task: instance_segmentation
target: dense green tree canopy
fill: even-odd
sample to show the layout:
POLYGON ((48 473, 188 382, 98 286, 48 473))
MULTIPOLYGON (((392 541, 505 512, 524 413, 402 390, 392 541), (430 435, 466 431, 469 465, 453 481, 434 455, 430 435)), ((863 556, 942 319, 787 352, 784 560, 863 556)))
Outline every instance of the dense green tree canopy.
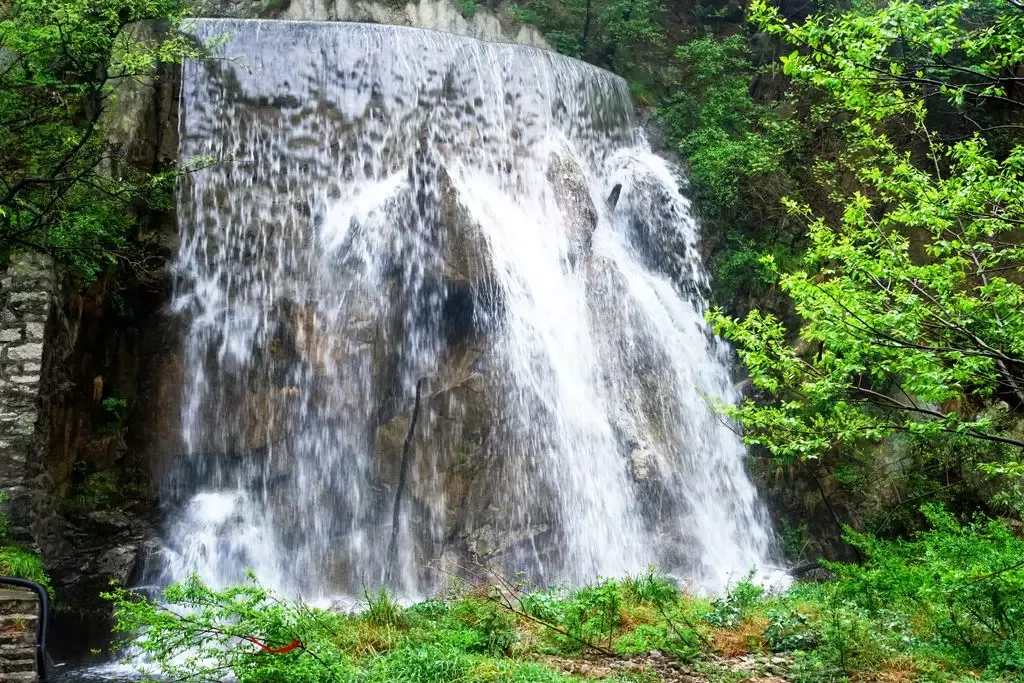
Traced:
POLYGON ((853 187, 832 197, 841 208, 834 218, 815 217, 807 207, 792 203, 791 210, 806 220, 810 242, 802 269, 781 275, 780 284, 791 298, 802 321, 799 347, 791 346, 781 321, 756 311, 741 321, 717 312, 711 316, 717 330, 736 343, 755 386, 775 399, 767 404, 751 399, 730 412, 746 427, 746 439, 782 457, 811 457, 901 431, 932 435, 945 432, 1024 447, 1011 425, 1024 407, 1024 252, 1019 239, 1024 220, 1024 145, 986 138, 992 131, 1024 130, 1018 122, 986 126, 972 118, 993 115, 973 110, 994 104, 1009 108, 1008 121, 1020 121, 1024 108, 1014 97, 1024 45, 1024 13, 1009 3, 999 10, 955 1, 926 6, 897 1, 876 12, 810 19, 802 24, 787 23, 762 0, 753 4, 753 17, 767 30, 803 47, 784 59, 787 74, 827 90, 849 115, 845 164, 855 176, 853 187), (982 129, 958 141, 944 141, 929 121, 937 95, 982 129))
POLYGON ((125 238, 133 223, 135 210, 158 199, 153 190, 161 181, 120 162, 119 150, 105 134, 106 118, 121 82, 151 77, 154 66, 160 61, 174 61, 196 50, 181 34, 160 41, 139 39, 138 22, 155 19, 165 25, 178 20, 183 10, 182 0, 17 0, 0 4, 0 248, 5 252, 15 248, 47 251, 76 266, 84 276, 93 277, 117 261, 130 248, 125 238))

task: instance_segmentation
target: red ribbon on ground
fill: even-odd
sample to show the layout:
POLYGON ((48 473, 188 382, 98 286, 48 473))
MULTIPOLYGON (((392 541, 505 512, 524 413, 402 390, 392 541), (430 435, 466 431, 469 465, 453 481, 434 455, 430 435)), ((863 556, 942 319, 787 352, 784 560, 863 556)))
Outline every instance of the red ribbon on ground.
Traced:
POLYGON ((252 637, 246 637, 242 636, 242 638, 256 645, 264 651, 273 654, 283 654, 291 651, 303 645, 299 639, 281 648, 273 648, 252 637))

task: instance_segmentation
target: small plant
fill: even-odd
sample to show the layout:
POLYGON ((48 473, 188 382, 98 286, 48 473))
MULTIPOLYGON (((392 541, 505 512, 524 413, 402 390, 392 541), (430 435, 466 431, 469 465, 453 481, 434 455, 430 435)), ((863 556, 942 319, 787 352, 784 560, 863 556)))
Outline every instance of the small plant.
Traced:
POLYGON ((300 602, 285 600, 254 582, 214 591, 195 576, 165 589, 159 602, 149 600, 120 587, 103 596, 114 604, 116 632, 131 634, 117 646, 119 650, 131 646, 135 665, 140 661, 143 675, 180 680, 221 680, 232 677, 243 683, 303 681, 310 683, 329 683, 354 679, 355 670, 349 657, 335 645, 339 633, 345 630, 344 616, 333 611, 310 607, 300 602), (278 654, 269 654, 264 647, 281 648, 292 644, 293 648, 278 654), (184 652, 202 652, 203 657, 181 657, 184 652))
POLYGON ((641 624, 631 631, 624 634, 615 641, 615 653, 626 656, 636 654, 642 654, 654 650, 663 652, 671 649, 668 632, 664 626, 656 625, 641 624))
POLYGON ((102 407, 109 419, 113 422, 119 425, 126 419, 128 404, 126 399, 115 397, 108 397, 102 400, 102 407))
POLYGON ((576 591, 567 602, 565 627, 580 642, 594 643, 605 642, 609 648, 621 624, 620 615, 621 598, 619 585, 616 581, 606 580, 576 591))
POLYGON ((808 650, 815 648, 820 643, 820 635, 815 629, 809 616, 797 610, 775 609, 768 612, 767 617, 769 622, 763 633, 765 642, 772 651, 779 652, 785 651, 808 650))
POLYGON ((623 593, 629 598, 637 601, 650 603, 656 606, 663 607, 675 603, 679 597, 679 591, 670 579, 657 573, 655 569, 649 569, 645 574, 635 577, 628 577, 622 580, 623 593))
POLYGON ((752 575, 745 580, 738 582, 728 593, 725 598, 713 601, 711 610, 705 617, 705 621, 714 626, 721 627, 735 627, 742 621, 746 610, 760 599, 764 593, 764 588, 751 582, 752 575))
POLYGON ((513 613, 505 609, 498 602, 465 597, 452 611, 452 615, 461 626, 469 628, 472 632, 471 640, 466 645, 467 651, 498 656, 509 655, 518 641, 517 618, 513 613))
POLYGON ((390 596, 385 588, 381 588, 376 592, 364 590, 364 600, 367 606, 366 617, 370 623, 378 627, 395 627, 403 624, 403 608, 390 596))
POLYGON ((804 559, 806 555, 806 551, 810 542, 808 535, 808 525, 805 523, 795 526, 790 525, 787 521, 782 520, 779 529, 779 535, 782 547, 783 554, 788 560, 796 562, 804 559))
POLYGON ((111 470, 96 471, 86 474, 88 467, 86 463, 79 461, 76 465, 80 479, 63 503, 65 511, 70 512, 104 510, 110 509, 122 502, 132 494, 140 493, 139 490, 124 486, 118 474, 111 470))
MULTIPOLYGON (((34 581, 45 587, 52 595, 52 590, 49 578, 38 555, 25 550, 18 546, 10 543, 7 537, 9 532, 9 519, 5 513, 0 512, 0 576, 7 576, 34 581)), ((0 493, 0 506, 4 505, 8 499, 7 493, 0 493)))
POLYGON ((532 7, 519 4, 513 4, 509 6, 509 10, 513 19, 517 23, 535 25, 541 22, 537 11, 532 7))
POLYGON ((372 682, 407 681, 411 683, 428 683, 436 681, 453 681, 466 680, 474 666, 474 661, 469 655, 455 648, 434 644, 423 644, 416 647, 402 648, 388 654, 377 661, 371 672, 368 680, 372 682))
POLYGON ((477 0, 452 0, 458 7, 463 17, 467 19, 472 18, 475 14, 478 8, 477 0))

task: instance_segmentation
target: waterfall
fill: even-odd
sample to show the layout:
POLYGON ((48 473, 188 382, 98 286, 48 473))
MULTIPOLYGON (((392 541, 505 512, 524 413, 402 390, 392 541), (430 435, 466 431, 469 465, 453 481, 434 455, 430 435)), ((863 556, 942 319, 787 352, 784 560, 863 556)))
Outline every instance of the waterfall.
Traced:
POLYGON ((184 66, 180 108, 180 159, 197 167, 181 181, 178 194, 179 246, 173 307, 187 325, 182 420, 186 454, 176 459, 160 490, 171 512, 167 534, 166 579, 196 571, 215 586, 242 579, 247 568, 272 587, 309 597, 348 596, 382 583, 411 598, 429 591, 453 568, 475 562, 546 582, 574 583, 658 567, 711 591, 765 564, 771 542, 765 515, 744 467, 744 446, 708 406, 739 398, 728 373, 728 351, 704 323, 706 278, 697 248, 698 229, 675 168, 651 153, 636 123, 628 85, 618 76, 550 52, 409 28, 339 23, 196 20, 195 36, 216 46, 220 58, 191 61, 184 66))

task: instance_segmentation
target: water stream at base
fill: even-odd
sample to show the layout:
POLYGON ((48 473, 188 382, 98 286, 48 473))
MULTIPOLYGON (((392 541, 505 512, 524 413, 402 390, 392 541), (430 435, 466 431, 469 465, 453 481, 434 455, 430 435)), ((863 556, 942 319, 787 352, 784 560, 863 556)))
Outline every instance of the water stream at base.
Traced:
POLYGON ((707 406, 736 399, 726 348, 704 323, 706 279, 698 251, 698 229, 674 168, 651 153, 636 125, 628 85, 612 74, 549 52, 406 28, 356 24, 196 20, 193 31, 202 40, 216 39, 221 58, 189 62, 184 68, 180 110, 181 160, 203 167, 187 175, 178 190, 179 249, 173 307, 186 324, 181 422, 185 455, 175 459, 160 492, 170 511, 162 582, 194 573, 217 586, 240 580, 249 568, 268 586, 312 599, 358 594, 363 587, 385 584, 407 598, 426 594, 444 578, 437 568, 476 561, 543 582, 575 583, 659 567, 704 590, 717 590, 768 563, 771 541, 765 514, 744 468, 745 448, 707 406))

